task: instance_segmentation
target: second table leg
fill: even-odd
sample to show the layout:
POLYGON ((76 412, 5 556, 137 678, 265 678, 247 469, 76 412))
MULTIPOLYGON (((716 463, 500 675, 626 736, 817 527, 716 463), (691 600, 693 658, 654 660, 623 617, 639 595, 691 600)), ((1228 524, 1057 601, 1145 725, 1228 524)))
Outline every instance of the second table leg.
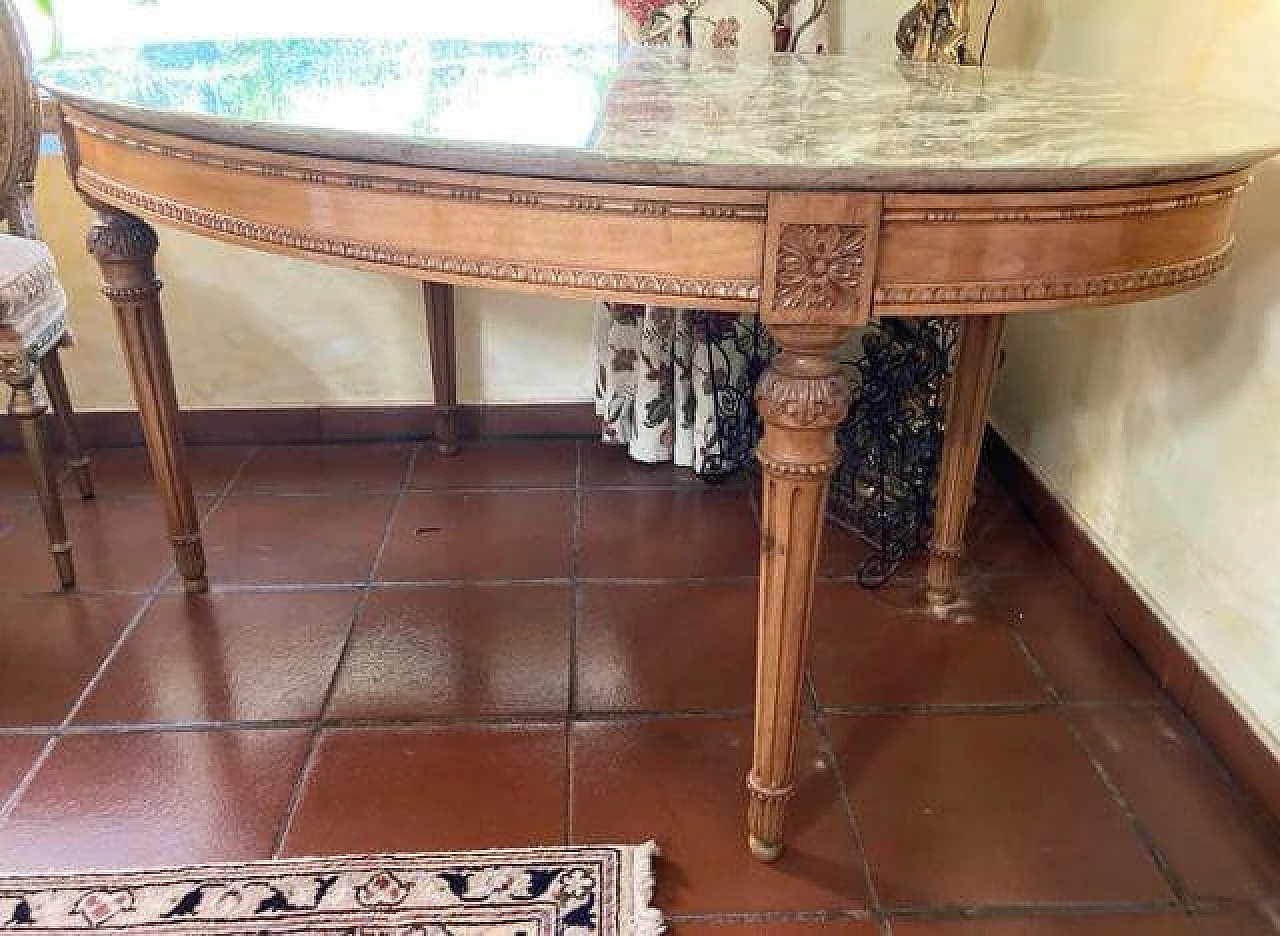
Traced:
POLYGON ((943 444, 939 468, 934 525, 927 575, 926 601, 934 608, 945 607, 955 602, 958 596, 959 569, 963 553, 965 532, 990 403, 1004 323, 1004 315, 978 315, 961 318, 958 350, 948 393, 943 444))
POLYGON ((205 556, 199 526, 199 517, 192 491, 178 421, 178 407, 159 297, 161 284, 156 275, 154 261, 158 246, 158 236, 149 224, 124 212, 103 208, 88 233, 88 248, 101 268, 104 293, 113 307, 146 442, 151 469, 161 493, 178 569, 189 593, 208 591, 205 556))
POLYGON ((434 435, 438 453, 448 455, 458 452, 458 410, 456 376, 456 335, 454 297, 454 288, 447 284, 423 282, 423 296, 427 322, 429 350, 431 359, 434 403, 434 435))

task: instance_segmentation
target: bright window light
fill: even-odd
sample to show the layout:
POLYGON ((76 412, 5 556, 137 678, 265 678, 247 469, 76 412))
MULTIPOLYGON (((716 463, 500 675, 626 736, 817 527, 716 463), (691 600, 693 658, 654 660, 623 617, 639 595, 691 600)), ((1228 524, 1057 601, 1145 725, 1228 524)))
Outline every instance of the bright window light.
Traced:
MULTIPOLYGON (((612 0, 558 0, 553 6, 528 0, 464 0, 460 3, 429 0, 220 0, 211 3, 193 0, 53 0, 58 26, 58 43, 62 51, 190 40, 301 38, 420 38, 483 41, 519 41, 549 43, 596 43, 617 38, 619 25, 612 0)), ((39 12, 33 0, 17 0, 38 56, 53 45, 53 32, 48 17, 39 12)))

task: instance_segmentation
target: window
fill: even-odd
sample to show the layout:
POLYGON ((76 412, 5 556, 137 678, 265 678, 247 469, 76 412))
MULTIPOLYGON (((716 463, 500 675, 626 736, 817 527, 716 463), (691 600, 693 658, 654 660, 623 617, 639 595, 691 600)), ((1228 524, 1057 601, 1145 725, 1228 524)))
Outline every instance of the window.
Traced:
MULTIPOLYGON (((529 0, 215 0, 51 0, 57 23, 57 43, 63 51, 186 40, 302 38, 423 38, 456 40, 596 43, 617 41, 619 22, 611 0, 558 0, 552 5, 529 0)), ((49 18, 40 12, 36 0, 18 0, 37 57, 45 57, 54 44, 54 31, 49 18)))

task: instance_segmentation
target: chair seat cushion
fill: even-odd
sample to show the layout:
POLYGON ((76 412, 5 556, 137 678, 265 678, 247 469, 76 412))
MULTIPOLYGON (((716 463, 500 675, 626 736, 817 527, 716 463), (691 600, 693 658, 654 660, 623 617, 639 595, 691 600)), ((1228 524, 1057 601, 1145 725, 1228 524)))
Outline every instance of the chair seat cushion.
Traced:
POLYGON ((58 278, 52 252, 43 242, 6 234, 0 234, 0 344, 16 342, 29 354, 40 357, 62 337, 65 330, 66 297, 58 278))

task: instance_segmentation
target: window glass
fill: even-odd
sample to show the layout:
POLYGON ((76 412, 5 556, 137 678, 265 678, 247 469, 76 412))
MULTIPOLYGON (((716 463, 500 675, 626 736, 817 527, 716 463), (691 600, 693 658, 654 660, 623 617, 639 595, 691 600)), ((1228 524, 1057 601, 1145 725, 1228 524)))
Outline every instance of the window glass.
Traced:
MULTIPOLYGON (((484 42, 595 43, 616 41, 619 25, 612 0, 557 0, 553 5, 527 0, 357 0, 139 0, 51 0, 56 20, 56 47, 61 51, 189 40, 307 38, 425 38, 484 42)), ((54 28, 35 0, 17 0, 38 57, 45 57, 55 44, 54 28)))

